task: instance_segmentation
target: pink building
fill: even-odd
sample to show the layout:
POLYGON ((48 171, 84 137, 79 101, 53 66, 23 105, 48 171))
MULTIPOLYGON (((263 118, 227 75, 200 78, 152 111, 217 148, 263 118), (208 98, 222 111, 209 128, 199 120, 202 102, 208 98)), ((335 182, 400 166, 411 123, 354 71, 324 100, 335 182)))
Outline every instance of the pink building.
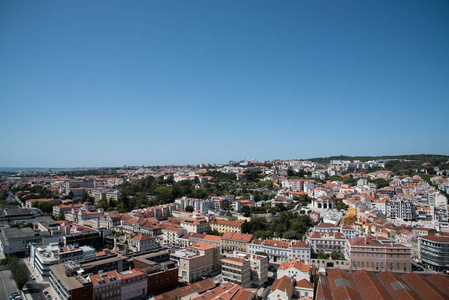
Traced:
POLYGON ((382 271, 401 272, 411 272, 411 249, 407 246, 395 243, 394 241, 386 238, 369 236, 367 237, 363 237, 351 239, 348 240, 345 255, 349 262, 352 270, 382 271))

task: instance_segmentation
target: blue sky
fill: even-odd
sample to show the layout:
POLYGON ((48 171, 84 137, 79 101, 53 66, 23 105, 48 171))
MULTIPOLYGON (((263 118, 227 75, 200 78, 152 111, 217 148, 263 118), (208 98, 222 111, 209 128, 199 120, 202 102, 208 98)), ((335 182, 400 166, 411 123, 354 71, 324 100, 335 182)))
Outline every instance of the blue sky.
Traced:
POLYGON ((254 158, 259 160, 305 158, 336 155, 449 154, 447 115, 449 108, 449 1, 120 1, 0 1, 0 166, 41 167, 59 167, 182 164, 206 162, 215 163, 254 158))

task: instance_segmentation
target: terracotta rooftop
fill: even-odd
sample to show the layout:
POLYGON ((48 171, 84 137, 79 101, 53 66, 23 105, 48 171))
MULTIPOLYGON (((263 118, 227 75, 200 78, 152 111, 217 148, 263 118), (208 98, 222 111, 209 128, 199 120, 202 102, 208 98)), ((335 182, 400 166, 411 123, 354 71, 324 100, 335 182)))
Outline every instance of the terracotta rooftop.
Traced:
POLYGON ((353 272, 352 276, 355 282, 359 288, 361 295, 367 300, 374 300, 383 299, 388 300, 393 298, 386 289, 377 277, 372 273, 365 270, 359 270, 361 271, 353 272))
POLYGON ((272 286, 271 287, 271 292, 278 290, 284 291, 289 295, 293 288, 293 283, 291 279, 286 275, 285 275, 280 278, 275 280, 272 286))
POLYGON ((147 273, 139 269, 133 269, 127 272, 124 272, 120 273, 120 275, 122 279, 126 279, 135 277, 143 275, 147 275, 145 274, 147 273))
POLYGON ((217 247, 213 245, 204 241, 199 241, 201 242, 198 242, 192 245, 191 247, 204 250, 215 248, 217 247))
POLYGON ((313 289, 313 285, 312 283, 305 279, 302 279, 298 281, 297 280, 296 285, 297 287, 302 288, 313 289))
POLYGON ((138 235, 131 238, 133 240, 137 240, 139 241, 152 239, 152 237, 151 236, 143 235, 138 235))
POLYGON ((218 219, 214 219, 214 220, 210 222, 213 223, 220 225, 228 226, 241 227, 243 223, 241 222, 231 221, 218 219))
POLYGON ((165 293, 154 297, 155 299, 156 300, 165 300, 176 299, 180 298, 185 297, 194 293, 198 293, 200 294, 208 290, 215 288, 215 284, 209 279, 206 279, 201 281, 170 291, 165 293))
POLYGON ((294 268, 302 272, 306 272, 308 273, 310 271, 311 265, 306 264, 299 261, 294 261, 296 262, 284 262, 280 264, 279 269, 280 270, 286 270, 292 268, 294 268))
POLYGON ((224 261, 228 260, 230 261, 243 264, 248 261, 246 260, 241 258, 235 257, 228 257, 222 260, 224 261))
POLYGON ((121 277, 117 271, 115 270, 106 272, 102 273, 96 274, 90 276, 91 281, 94 287, 102 284, 104 280, 104 283, 108 283, 111 281, 115 280, 119 280, 122 278, 121 277), (101 276, 101 275, 105 275, 106 276, 101 276))
POLYGON ((408 273, 401 276, 408 284, 408 285, 413 287, 416 292, 426 299, 448 299, 448 295, 447 295, 442 291, 433 283, 425 277, 414 273, 408 273))
POLYGON ((224 239, 230 239, 242 241, 249 242, 253 239, 253 235, 249 234, 236 233, 226 232, 225 232, 222 237, 224 239))

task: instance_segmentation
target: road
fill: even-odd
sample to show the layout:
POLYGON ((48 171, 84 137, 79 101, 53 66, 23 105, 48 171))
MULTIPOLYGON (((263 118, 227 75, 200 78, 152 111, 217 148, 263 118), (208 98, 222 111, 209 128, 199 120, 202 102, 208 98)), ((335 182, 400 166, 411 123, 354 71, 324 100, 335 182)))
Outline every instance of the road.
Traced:
POLYGON ((14 292, 18 292, 18 290, 13 280, 12 279, 10 270, 4 270, 0 271, 0 299, 9 299, 9 295, 13 293, 14 292))
POLYGON ((39 283, 33 282, 35 283, 30 282, 26 284, 26 286, 29 292, 29 294, 33 300, 46 300, 46 298, 43 294, 43 289, 49 287, 49 284, 47 283, 39 283))
POLYGON ((29 270, 31 274, 35 276, 37 280, 30 280, 26 285, 26 292, 28 299, 39 300, 46 300, 46 298, 43 294, 44 289, 48 290, 50 286, 49 282, 43 281, 42 280, 38 275, 36 271, 31 268, 29 261, 27 258, 22 259, 22 260, 29 270))

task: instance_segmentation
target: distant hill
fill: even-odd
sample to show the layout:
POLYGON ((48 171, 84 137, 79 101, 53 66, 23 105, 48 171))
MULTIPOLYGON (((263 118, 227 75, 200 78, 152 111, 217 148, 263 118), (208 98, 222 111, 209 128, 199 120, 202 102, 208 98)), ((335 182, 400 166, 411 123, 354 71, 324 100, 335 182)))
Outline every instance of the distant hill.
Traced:
POLYGON ((390 159, 399 160, 414 161, 421 164, 424 163, 429 163, 435 166, 441 163, 445 163, 449 160, 449 156, 445 155, 423 154, 419 154, 415 155, 405 155, 383 156, 346 156, 342 155, 338 156, 333 156, 321 158, 312 158, 308 160, 318 163, 330 163, 331 160, 359 160, 364 162, 372 160, 392 160, 390 159))

